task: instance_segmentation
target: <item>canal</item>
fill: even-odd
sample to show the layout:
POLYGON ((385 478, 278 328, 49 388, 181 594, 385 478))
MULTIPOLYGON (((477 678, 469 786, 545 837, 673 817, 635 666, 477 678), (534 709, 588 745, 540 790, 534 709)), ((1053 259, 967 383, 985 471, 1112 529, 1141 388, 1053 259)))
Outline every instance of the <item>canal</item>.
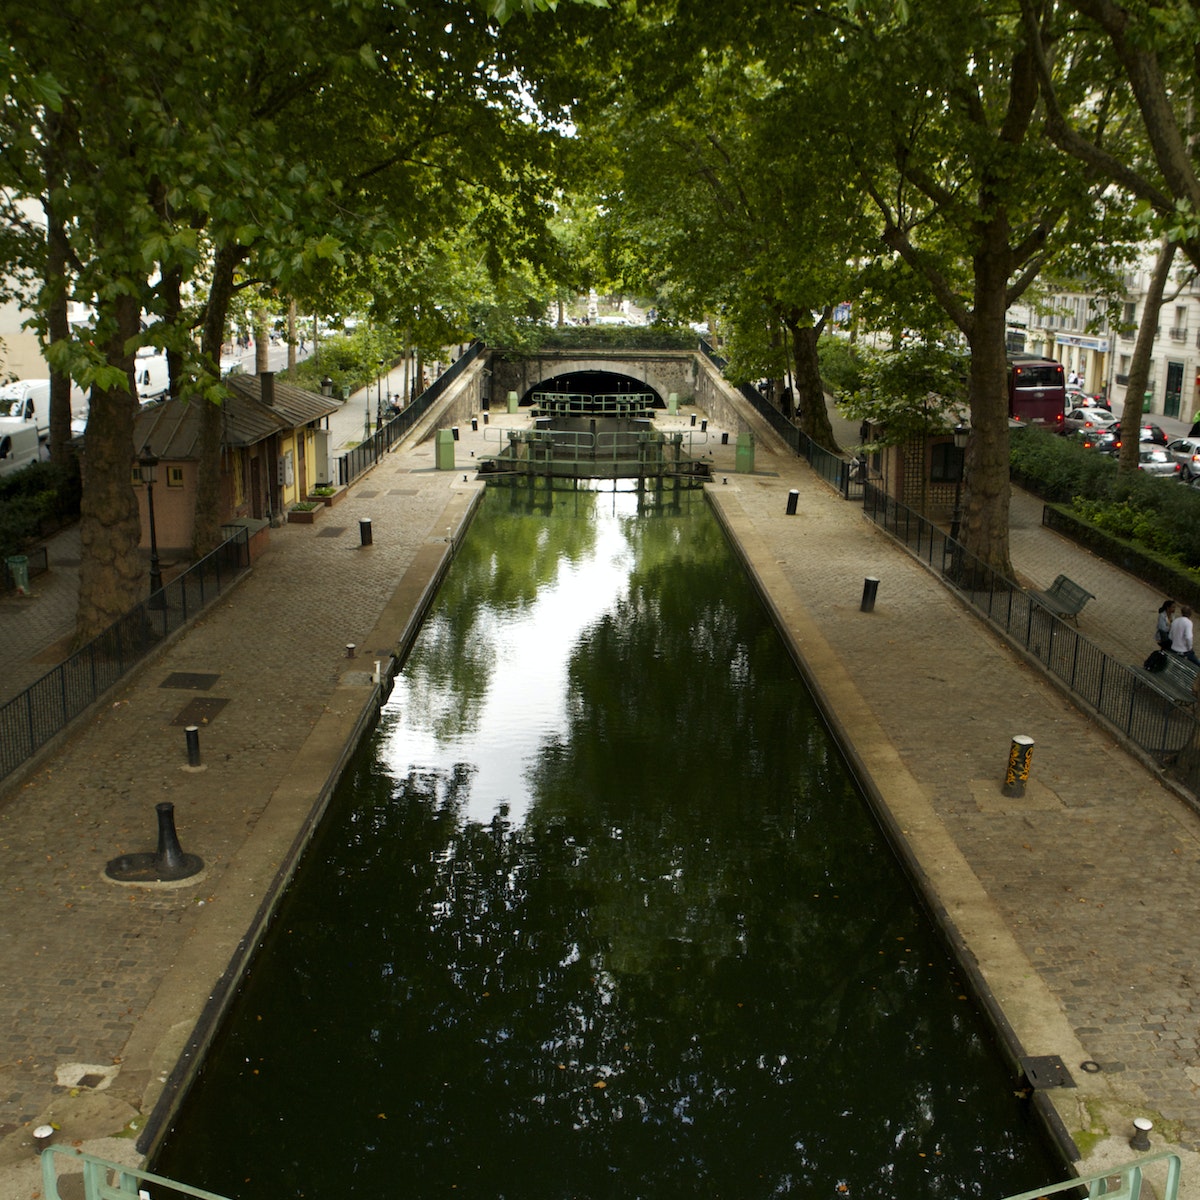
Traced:
POLYGON ((701 493, 490 488, 372 734, 355 755, 207 1060, 154 1161, 154 1171, 239 1199, 503 1197, 1003 1197, 1069 1174, 1016 1088, 1013 1076, 701 493))

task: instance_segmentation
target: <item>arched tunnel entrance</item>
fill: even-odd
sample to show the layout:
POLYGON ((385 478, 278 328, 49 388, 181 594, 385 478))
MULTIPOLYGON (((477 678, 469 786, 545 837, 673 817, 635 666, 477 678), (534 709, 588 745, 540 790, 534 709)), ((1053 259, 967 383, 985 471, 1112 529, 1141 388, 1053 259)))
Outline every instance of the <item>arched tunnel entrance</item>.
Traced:
MULTIPOLYGON (((519 401, 521 405, 537 406, 541 395, 569 395, 584 398, 591 397, 630 396, 639 395, 651 398, 645 407, 664 408, 666 402, 656 389, 643 381, 619 372, 588 369, 563 373, 546 379, 529 388, 519 401)), ((597 411, 601 405, 586 406, 584 411, 597 411)))

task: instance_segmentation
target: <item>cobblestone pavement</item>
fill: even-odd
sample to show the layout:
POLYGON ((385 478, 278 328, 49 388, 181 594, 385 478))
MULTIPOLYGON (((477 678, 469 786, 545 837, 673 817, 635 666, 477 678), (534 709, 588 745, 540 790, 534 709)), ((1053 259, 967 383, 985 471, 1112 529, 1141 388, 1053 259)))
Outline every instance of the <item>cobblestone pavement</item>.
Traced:
MULTIPOLYGON (((345 658, 349 642, 367 662, 390 649, 380 635, 407 574, 428 550, 442 547, 475 482, 463 482, 464 461, 494 448, 464 428, 456 472, 434 471, 432 441, 392 454, 312 526, 283 526, 249 576, 86 719, 56 755, 0 800, 0 1200, 37 1191, 30 1128, 45 1119, 102 1156, 131 1161, 133 1141, 112 1136, 140 1126, 300 824, 291 796, 317 792, 337 760, 337 733, 364 704, 364 663, 345 658), (206 861, 203 874, 174 888, 113 885, 102 874, 109 858, 154 847, 154 803, 174 802, 181 842, 206 861), (212 702, 201 728, 204 770, 186 771, 182 716, 197 699, 212 702), (207 688, 169 686, 175 673, 214 677, 207 688), (358 521, 372 518, 373 546, 359 545, 358 521)), ((937 580, 791 457, 772 453, 764 436, 753 475, 734 474, 734 445, 715 450, 714 501, 739 530, 745 554, 805 659, 867 783, 886 804, 1029 1054, 1060 1054, 1080 1086, 1052 1097, 1091 1161, 1126 1161, 1133 1115, 1154 1119, 1153 1147, 1184 1150, 1191 1179, 1200 1179, 1200 1058, 1194 978, 1200 945, 1192 898, 1200 887, 1200 817, 976 620, 937 580), (1036 738, 1031 785, 1018 801, 999 792, 1011 737, 1019 732, 1036 738), (865 576, 881 580, 874 613, 858 611, 865 576), (798 512, 785 514, 789 490, 799 491, 798 512)), ((1084 632, 1129 662, 1145 657, 1159 596, 1039 525, 1039 506, 1018 494, 1013 507, 1013 557, 1021 576, 1042 587, 1062 570, 1097 594, 1079 621, 1084 632)), ((70 627, 58 566, 33 599, 60 612, 59 631, 47 615, 38 658, 70 627)), ((13 611, 0 608, 0 675, 15 677, 22 656, 12 651, 13 611)), ((51 563, 70 561, 70 543, 56 541, 51 563)))

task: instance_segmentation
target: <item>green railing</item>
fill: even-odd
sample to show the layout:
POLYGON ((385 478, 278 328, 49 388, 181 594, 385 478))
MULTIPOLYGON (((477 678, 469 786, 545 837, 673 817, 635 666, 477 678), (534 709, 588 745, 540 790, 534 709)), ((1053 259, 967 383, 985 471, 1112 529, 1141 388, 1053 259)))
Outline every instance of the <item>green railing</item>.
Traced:
MULTIPOLYGON (((182 1195, 207 1200, 226 1200, 226 1198, 205 1190, 180 1183, 158 1175, 113 1163, 71 1148, 51 1145, 45 1148, 41 1154, 44 1200, 65 1200, 59 1189, 60 1179, 78 1176, 82 1171, 83 1183, 83 1200, 137 1200, 146 1183, 182 1195)), ((78 1187, 72 1184, 67 1195, 78 1200, 78 1187)))
MULTIPOLYGON (((121 1166, 68 1147, 50 1146, 42 1150, 41 1161, 45 1200, 65 1200, 59 1190, 60 1177, 83 1173, 83 1200, 137 1200, 146 1183, 199 1200, 227 1200, 222 1196, 147 1172, 121 1166)), ((1181 1174, 1181 1159, 1170 1152, 1150 1156, 1118 1167, 1011 1196, 1004 1200, 1039 1200, 1056 1195, 1086 1196, 1090 1198, 1107 1197, 1111 1200, 1139 1200, 1144 1182, 1156 1200, 1177 1200, 1181 1174)), ((78 1188, 72 1187, 69 1195, 78 1198, 78 1188)))
POLYGON ((1181 1173, 1181 1159, 1175 1154, 1168 1152, 1150 1156, 1122 1166, 1005 1198, 1005 1200, 1038 1200, 1059 1194, 1084 1195, 1090 1198, 1103 1196, 1113 1200, 1138 1200, 1142 1193, 1143 1183, 1147 1184, 1148 1194, 1159 1200, 1177 1200, 1181 1173), (1145 1179, 1148 1169, 1153 1181, 1149 1182, 1145 1179))

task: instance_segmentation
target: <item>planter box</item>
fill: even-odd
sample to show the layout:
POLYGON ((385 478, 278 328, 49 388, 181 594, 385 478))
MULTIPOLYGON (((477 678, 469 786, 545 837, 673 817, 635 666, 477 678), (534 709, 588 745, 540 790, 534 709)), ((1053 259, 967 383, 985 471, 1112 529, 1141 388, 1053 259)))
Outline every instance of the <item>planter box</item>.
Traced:
POLYGON ((288 509, 288 523, 305 524, 310 525, 314 523, 318 513, 323 510, 319 507, 309 510, 288 509))
POLYGON ((345 487, 336 489, 331 495, 309 495, 305 498, 310 502, 321 504, 325 507, 331 507, 337 504, 344 498, 348 491, 345 487))

